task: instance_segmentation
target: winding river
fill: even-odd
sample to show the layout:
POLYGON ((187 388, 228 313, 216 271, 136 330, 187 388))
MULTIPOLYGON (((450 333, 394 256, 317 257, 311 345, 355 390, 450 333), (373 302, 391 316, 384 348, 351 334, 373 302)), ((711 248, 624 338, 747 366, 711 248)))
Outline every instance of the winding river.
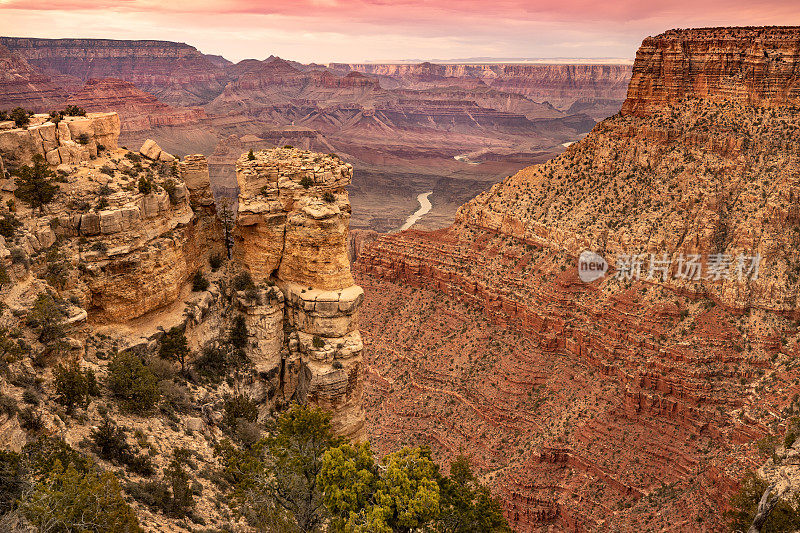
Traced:
POLYGON ((429 197, 434 191, 428 191, 430 192, 421 193, 416 197, 420 205, 419 209, 409 216, 400 229, 400 231, 408 229, 414 225, 419 219, 430 211, 432 207, 432 203, 430 202, 429 197))

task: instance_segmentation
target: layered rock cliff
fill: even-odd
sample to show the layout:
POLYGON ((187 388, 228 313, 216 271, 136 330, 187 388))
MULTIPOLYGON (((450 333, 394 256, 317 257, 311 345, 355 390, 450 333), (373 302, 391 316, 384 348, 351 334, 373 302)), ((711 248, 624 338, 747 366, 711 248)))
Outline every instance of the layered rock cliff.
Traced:
POLYGON ((293 149, 275 149, 255 152, 253 160, 244 154, 236 163, 239 194, 234 253, 234 258, 257 278, 276 283, 280 291, 273 290, 266 303, 247 315, 251 322, 260 324, 261 342, 267 344, 255 366, 261 371, 267 373, 281 368, 284 396, 315 403, 333 411, 333 426, 341 434, 356 438, 363 437, 361 341, 358 329, 358 310, 363 300, 363 290, 353 283, 348 256, 348 229, 350 206, 345 188, 350 182, 353 168, 336 157, 293 149))
MULTIPOLYGON (((49 122, 8 135, 38 137, 31 152, 47 155, 47 159, 65 179, 55 199, 40 213, 31 211, 26 233, 19 240, 19 248, 30 257, 42 253, 59 239, 62 254, 80 264, 63 283, 95 322, 124 323, 176 302, 181 296, 187 281, 211 254, 222 249, 221 229, 215 214, 207 167, 203 156, 194 156, 181 163, 181 171, 171 163, 153 162, 116 147, 121 124, 115 113, 91 113, 84 117, 66 117, 56 125, 49 122), (89 140, 85 144, 64 140, 86 132, 89 140), (61 143, 58 148, 47 150, 46 142, 61 143), (140 186, 140 180, 145 180, 149 187, 140 186), (67 152, 71 157, 54 157, 67 152)), ((1 144, 0 153, 20 164, 23 144, 9 146, 1 144)), ((6 190, 14 190, 12 180, 8 180, 6 190)))
MULTIPOLYGON (((519 530, 659 530, 677 525, 711 531, 723 526, 721 511, 741 474, 761 461, 754 440, 784 430, 798 375, 791 362, 800 339, 793 317, 798 316, 797 196, 799 114, 792 101, 794 59, 765 79, 750 70, 717 79, 707 51, 722 42, 752 58, 775 56, 769 30, 732 30, 727 38, 724 31, 674 31, 642 43, 623 114, 601 122, 588 136, 551 161, 516 173, 460 208, 454 226, 437 232, 402 231, 363 245, 355 267, 357 281, 372 294, 392 295, 367 300, 360 323, 368 350, 366 400, 374 441, 387 449, 407 440, 431 443, 445 457, 468 450, 505 500, 507 515, 519 530), (589 284, 580 280, 577 259, 582 250, 594 250, 609 261, 609 274, 589 284), (653 43, 675 55, 657 67, 653 43), (665 87, 702 88, 673 96, 665 87), (701 267, 687 273, 686 261, 696 255, 701 267)), ((781 40, 793 41, 800 29, 780 29, 781 40)))
POLYGON ((26 60, 32 65, 48 73, 59 74, 73 80, 76 88, 91 79, 116 78, 131 82, 139 88, 153 94, 166 103, 178 105, 193 105, 206 103, 219 95, 227 82, 227 77, 223 68, 190 45, 166 41, 123 41, 107 39, 46 39, 7 37, 0 37, 0 43, 26 60))
POLYGON ((687 97, 695 97, 724 102, 735 101, 756 106, 796 104, 800 99, 800 84, 795 73, 800 56, 797 28, 793 27, 766 27, 762 28, 706 28, 687 30, 672 30, 644 40, 637 54, 627 98, 621 112, 641 116, 687 97))
POLYGON ((183 126, 198 123, 205 115, 204 110, 173 107, 160 101, 153 95, 140 90, 132 83, 117 79, 90 79, 83 88, 69 96, 66 103, 78 106, 90 111, 113 110, 121 117, 121 132, 138 132, 164 126, 183 126))
POLYGON ((623 100, 632 68, 628 65, 485 64, 331 64, 332 69, 340 71, 354 70, 390 79, 400 85, 412 88, 447 85, 475 88, 481 86, 490 86, 496 90, 523 95, 537 102, 548 102, 562 109, 567 109, 577 102, 584 100, 619 102, 623 100))

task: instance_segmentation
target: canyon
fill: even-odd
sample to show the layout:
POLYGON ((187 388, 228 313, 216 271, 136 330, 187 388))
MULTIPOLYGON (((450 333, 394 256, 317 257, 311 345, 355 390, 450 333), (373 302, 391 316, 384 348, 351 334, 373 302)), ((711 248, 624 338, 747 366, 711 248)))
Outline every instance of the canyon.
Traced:
MULTIPOLYGON (((65 337, 52 361, 12 360, 13 375, 53 380, 55 363, 74 360, 106 380, 111 358, 131 352, 167 376, 150 357, 175 330, 185 335, 192 364, 219 356, 237 329, 246 331, 239 350, 221 355, 235 361, 229 378, 207 383, 199 374, 178 395, 174 378, 160 381, 164 398, 189 397, 190 413, 145 419, 108 407, 120 423, 151 436, 161 469, 173 448, 188 445, 204 477, 197 503, 208 528, 230 525, 211 466, 230 399, 244 396, 257 404, 257 420, 266 420, 295 400, 330 410, 334 431, 386 454, 405 445, 428 445, 441 465, 463 454, 498 498, 514 531, 719 531, 738 483, 750 470, 799 488, 791 444, 767 450, 763 444, 783 436, 799 408, 800 309, 800 209, 800 92, 797 77, 800 28, 776 27, 673 30, 643 40, 633 65, 371 64, 305 65, 275 57, 231 63, 179 42, 0 38, 0 109, 21 105, 35 111, 26 127, 0 122, 0 197, 4 220, 21 220, 0 243, 0 265, 9 281, 0 281, 0 329, 44 351, 28 320, 40 295, 57 296, 64 313, 65 337), (40 159, 55 173, 56 200, 36 210, 16 202, 17 183, 9 174, 40 159), (606 276, 582 282, 579 257, 590 249, 610 264, 606 276), (86 115, 53 117, 45 113, 69 103, 86 109, 86 115)), ((81 410, 78 424, 49 401, 33 406, 46 433, 61 435, 76 448, 106 416, 95 404, 81 410)), ((18 452, 29 437, 21 414, 0 413, 0 438, 18 452)), ((188 525, 134 502, 137 513, 149 529, 188 530, 188 525)), ((30 380, 0 378, 0 392, 21 405, 30 380)))
POLYGON ((745 472, 773 462, 756 444, 786 431, 789 417, 797 411, 798 279, 796 192, 798 172, 796 52, 800 37, 798 27, 673 30, 645 40, 638 52, 623 112, 599 123, 590 134, 548 162, 522 169, 460 207, 453 225, 434 231, 410 230, 354 240, 356 279, 369 295, 360 314, 367 376, 365 395, 368 436, 383 451, 407 442, 431 445, 443 462, 459 453, 468 455, 503 499, 507 517, 517 531, 678 530, 717 531, 725 524, 722 512, 745 472), (580 280, 577 259, 583 250, 593 250, 609 261, 609 274, 588 284, 580 280), (687 276, 678 259, 695 254, 703 260, 703 275, 687 276), (742 271, 744 256, 759 258, 758 275, 742 271), (726 258, 727 274, 708 269, 713 257, 726 258), (664 271, 651 269, 663 253, 673 260, 664 271), (631 270, 632 255, 640 260, 641 277, 631 270))
POLYGON ((629 65, 392 65, 302 64, 271 56, 264 60, 247 59, 234 64, 185 44, 162 41, 122 41, 98 39, 46 39, 2 37, 0 43, 18 66, 13 82, 0 83, 0 109, 22 105, 36 112, 49 112, 70 102, 91 111, 116 111, 122 119, 121 146, 137 146, 151 137, 169 152, 181 156, 196 153, 208 154, 214 191, 233 197, 236 184, 233 166, 242 146, 259 150, 290 145, 339 155, 356 167, 351 194, 354 207, 353 228, 386 231, 397 230, 416 208, 416 194, 431 189, 432 210, 418 221, 418 227, 436 228, 450 225, 459 205, 525 165, 545 161, 561 152, 564 144, 581 138, 600 120, 619 111, 630 72, 629 65))

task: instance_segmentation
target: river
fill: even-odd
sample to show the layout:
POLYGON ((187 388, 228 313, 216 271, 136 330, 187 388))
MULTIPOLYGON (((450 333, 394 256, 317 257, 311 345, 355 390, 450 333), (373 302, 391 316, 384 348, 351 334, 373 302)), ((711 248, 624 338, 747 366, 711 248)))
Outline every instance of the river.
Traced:
POLYGON ((409 216, 400 229, 402 231, 411 228, 419 219, 430 211, 432 207, 432 203, 430 202, 429 197, 434 191, 430 191, 425 193, 421 193, 416 197, 420 205, 419 209, 409 216))

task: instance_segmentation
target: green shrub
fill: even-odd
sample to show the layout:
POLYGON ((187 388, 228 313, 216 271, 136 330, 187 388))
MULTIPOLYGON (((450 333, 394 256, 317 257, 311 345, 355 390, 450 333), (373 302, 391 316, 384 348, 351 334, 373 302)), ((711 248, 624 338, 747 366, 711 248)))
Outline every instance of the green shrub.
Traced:
POLYGON ((15 180, 17 188, 14 192, 15 196, 28 204, 34 209, 41 208, 51 202, 59 191, 59 187, 55 183, 56 174, 49 167, 43 156, 40 153, 33 156, 33 162, 32 166, 23 165, 17 171, 18 176, 15 180))
POLYGON ((80 472, 88 472, 93 463, 90 459, 75 450, 62 439, 54 437, 40 437, 35 441, 23 446, 23 454, 26 459, 27 467, 32 476, 38 479, 53 471, 56 465, 71 465, 80 472))
POLYGON ((182 373, 185 369, 185 360, 189 353, 188 343, 183 327, 175 326, 165 333, 159 349, 159 356, 164 359, 176 361, 180 363, 182 373))
POLYGON ((225 398, 224 407, 224 411, 223 424, 229 428, 235 428, 237 420, 242 419, 251 422, 256 422, 258 415, 258 406, 254 401, 243 395, 237 395, 225 398))
POLYGON ((194 273, 192 284, 192 291, 199 292, 207 290, 209 286, 209 282, 200 270, 199 270, 194 273))
POLYGON ((235 276, 232 282, 232 285, 235 291, 243 291, 247 289, 255 286, 250 272, 245 270, 235 276))
POLYGON ((30 406, 19 410, 18 415, 20 426, 27 431, 36 432, 40 431, 44 428, 44 424, 40 415, 30 406))
POLYGON ((78 471, 73 464, 65 467, 57 462, 51 471, 27 493, 23 496, 20 507, 26 518, 41 531, 53 532, 76 533, 136 533, 141 532, 136 515, 124 500, 118 481, 112 473, 99 471, 95 466, 85 473, 78 471))
POLYGON ((58 364, 54 370, 54 378, 55 390, 57 395, 56 400, 67 408, 67 414, 71 414, 76 406, 85 407, 90 403, 89 390, 89 385, 87 377, 85 373, 81 371, 77 363, 74 362, 68 366, 58 364))
POLYGON ((78 144, 82 145, 86 145, 89 143, 90 139, 89 135, 86 133, 82 133, 77 136, 76 141, 78 144))
POLYGON ((323 195, 323 200, 328 203, 333 203, 337 200, 336 199, 335 195, 331 192, 330 191, 326 191, 323 195))
POLYGON ((250 149, 247 156, 248 160, 255 160, 256 158, 252 149, 250 149))
POLYGON ((796 440, 796 433, 792 430, 790 430, 785 436, 784 440, 784 444, 785 448, 789 449, 793 445, 796 440))
POLYGON ((307 189, 312 186, 314 185, 314 180, 308 176, 304 176, 300 181, 300 185, 303 187, 307 189))
POLYGON ((126 152, 124 157, 134 163, 137 163, 141 161, 142 157, 140 154, 133 152, 128 151, 130 152, 126 152))
POLYGON ((144 195, 148 195, 152 192, 153 188, 152 181, 146 177, 142 176, 138 182, 138 189, 140 193, 144 195))
POLYGON ((316 335, 315 335, 312 340, 312 344, 314 348, 323 348, 325 345, 325 340, 320 337, 316 335))
POLYGON ((149 481, 141 483, 131 483, 126 486, 126 490, 133 498, 152 509, 174 518, 182 518, 191 515, 194 505, 193 491, 190 482, 190 477, 184 468, 188 454, 186 450, 179 448, 173 452, 173 458, 164 470, 162 479, 157 481, 149 481))
POLYGON ((30 265, 30 261, 28 256, 23 249, 16 247, 10 249, 11 255, 11 260, 12 264, 18 264, 22 265, 26 270, 30 265))
POLYGON ((0 263, 0 288, 10 283, 11 281, 10 277, 6 268, 4 264, 0 263))
POLYGON ((177 203, 177 187, 175 181, 172 179, 166 179, 161 185, 168 194, 171 203, 177 203))
POLYGON ((199 357, 195 359, 194 364, 195 369, 204 377, 213 382, 219 381, 227 372, 231 368, 235 366, 247 364, 249 362, 241 350, 234 349, 229 343, 224 340, 214 340, 206 343, 203 348, 199 357))
POLYGON ((11 511, 15 508, 17 500, 21 497, 26 482, 21 454, 0 450, 0 516, 11 511))
POLYGON ((27 126, 30 121, 30 113, 21 107, 16 107, 11 111, 9 115, 10 119, 14 121, 16 126, 21 128, 27 126))
POLYGON ((158 382, 151 370, 147 368, 138 356, 128 353, 121 353, 116 355, 109 365, 109 388, 125 410, 141 414, 148 412, 156 405, 159 400, 158 382))
POLYGON ((13 240, 17 228, 22 226, 22 222, 12 213, 6 212, 4 213, 0 213, 0 235, 7 241, 13 240))
POLYGON ((107 417, 99 427, 91 432, 90 438, 93 444, 93 448, 99 457, 110 462, 127 466, 133 472, 143 476, 152 476, 155 472, 152 462, 148 456, 138 453, 126 440, 127 429, 119 426, 107 417))
POLYGON ((212 254, 209 258, 209 264, 212 270, 212 271, 216 271, 221 267, 224 261, 224 257, 220 254, 212 254))
POLYGON ((38 406, 40 402, 39 397, 34 391, 30 389, 26 389, 23 393, 22 398, 25 403, 35 406, 38 406))
POLYGON ((54 245, 47 252, 45 258, 46 264, 44 278, 53 286, 59 289, 64 289, 68 281, 71 264, 66 259, 65 255, 54 245))
POLYGON ((64 339, 65 333, 63 325, 63 321, 66 314, 62 306, 50 295, 46 293, 41 293, 34 302, 34 305, 28 316, 27 324, 37 330, 38 340, 48 347, 64 339))
POLYGON ((82 108, 75 105, 68 105, 62 113, 66 116, 86 116, 86 111, 82 108))

